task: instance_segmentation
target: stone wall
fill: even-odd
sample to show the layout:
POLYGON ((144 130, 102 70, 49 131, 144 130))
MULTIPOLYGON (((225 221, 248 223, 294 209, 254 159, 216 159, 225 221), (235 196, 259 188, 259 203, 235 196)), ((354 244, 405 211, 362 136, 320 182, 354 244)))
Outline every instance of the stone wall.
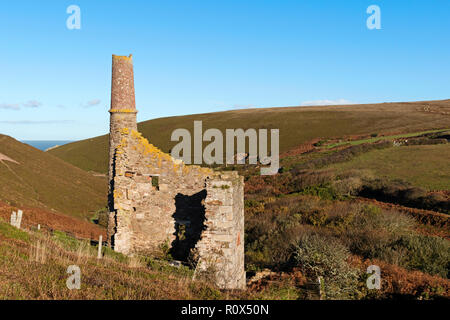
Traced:
POLYGON ((114 250, 127 254, 140 253, 156 255, 171 255, 174 259, 182 261, 196 268, 195 277, 207 276, 221 288, 236 289, 245 289, 244 248, 244 202, 243 179, 234 172, 216 172, 210 169, 197 166, 188 166, 164 153, 148 142, 137 130, 132 56, 112 56, 112 72, 110 122, 109 189, 108 202, 110 211, 107 231, 108 243, 114 250))
POLYGON ((222 288, 245 289, 244 250, 244 228, 243 179, 234 172, 216 172, 210 169, 197 166, 188 166, 164 153, 152 145, 135 130, 124 128, 120 129, 120 142, 117 146, 114 157, 114 173, 112 195, 113 209, 110 219, 109 231, 112 236, 114 250, 127 254, 138 253, 161 255, 167 250, 173 258, 197 266, 196 276, 208 275, 222 288))
POLYGON ((206 221, 206 228, 202 235, 201 240, 197 243, 196 248, 199 255, 199 259, 196 271, 196 275, 203 273, 211 273, 214 280, 219 287, 227 288, 244 289, 246 285, 244 262, 244 186, 243 177, 239 176, 236 172, 217 172, 206 180, 206 190, 207 194, 205 203, 206 221))

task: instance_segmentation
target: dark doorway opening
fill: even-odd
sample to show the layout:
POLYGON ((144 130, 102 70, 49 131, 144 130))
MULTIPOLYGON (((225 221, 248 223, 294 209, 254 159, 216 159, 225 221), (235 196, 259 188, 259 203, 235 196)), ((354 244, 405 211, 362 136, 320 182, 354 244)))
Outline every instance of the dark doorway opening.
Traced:
POLYGON ((191 257, 191 252, 201 237, 201 233, 206 229, 205 222, 205 210, 204 201, 206 197, 206 190, 203 190, 191 196, 178 193, 175 198, 176 211, 173 215, 175 222, 175 233, 176 239, 172 242, 172 246, 170 252, 171 256, 176 260, 190 263, 193 261, 188 261, 191 257))

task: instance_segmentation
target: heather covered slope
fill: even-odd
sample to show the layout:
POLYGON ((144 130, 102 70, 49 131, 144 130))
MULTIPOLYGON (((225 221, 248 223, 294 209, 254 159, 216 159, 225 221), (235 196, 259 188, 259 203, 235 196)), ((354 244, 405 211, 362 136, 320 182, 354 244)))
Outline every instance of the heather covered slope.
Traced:
POLYGON ((0 159, 0 200, 15 206, 37 207, 56 211, 77 217, 91 217, 95 211, 106 206, 107 184, 105 178, 96 177, 54 156, 22 143, 8 136, 0 135, 0 153, 4 159, 0 159))
MULTIPOLYGON (((280 153, 313 139, 337 137, 352 135, 377 134, 384 133, 388 134, 417 132, 426 130, 446 128, 450 127, 450 99, 441 101, 431 101, 404 103, 391 103, 360 105, 313 107, 293 107, 237 110, 222 112, 163 118, 146 121, 139 124, 139 129, 150 142, 167 153, 176 143, 170 141, 172 131, 178 128, 186 128, 192 132, 194 119, 203 121, 203 130, 210 128, 217 128, 223 131, 227 128, 280 128, 280 153)), ((108 163, 108 136, 102 136, 72 143, 54 149, 48 152, 85 170, 106 173, 108 163)))
POLYGON ((450 188, 447 170, 450 147, 447 130, 430 133, 418 133, 405 139, 401 137, 392 140, 385 135, 381 141, 373 141, 370 135, 349 140, 338 147, 336 139, 321 140, 316 143, 308 143, 293 150, 281 158, 280 174, 262 177, 254 166, 233 166, 245 176, 245 239, 246 269, 255 271, 266 268, 291 272, 298 267, 304 275, 324 277, 326 298, 350 298, 427 299, 434 295, 449 297, 450 259, 450 188), (379 265, 382 276, 381 291, 370 291, 366 296, 357 283, 358 276, 354 268, 361 265, 359 261, 364 261, 363 266, 379 265))

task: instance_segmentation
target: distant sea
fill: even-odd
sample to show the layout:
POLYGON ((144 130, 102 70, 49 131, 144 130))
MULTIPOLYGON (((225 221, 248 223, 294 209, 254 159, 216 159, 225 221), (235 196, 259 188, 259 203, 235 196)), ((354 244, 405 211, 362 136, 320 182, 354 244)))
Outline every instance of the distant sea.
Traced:
POLYGON ((47 150, 47 149, 52 147, 59 146, 69 143, 74 141, 60 140, 23 140, 22 143, 25 143, 43 151, 47 150))

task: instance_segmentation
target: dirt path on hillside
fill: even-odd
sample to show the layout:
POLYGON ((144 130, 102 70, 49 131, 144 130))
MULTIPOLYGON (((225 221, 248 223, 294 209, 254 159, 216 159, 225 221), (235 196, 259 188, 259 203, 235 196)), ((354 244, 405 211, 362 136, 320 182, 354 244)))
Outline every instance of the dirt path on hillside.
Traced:
POLYGON ((20 163, 16 161, 1 153, 0 154, 0 161, 7 161, 12 162, 17 164, 21 164, 20 163))

